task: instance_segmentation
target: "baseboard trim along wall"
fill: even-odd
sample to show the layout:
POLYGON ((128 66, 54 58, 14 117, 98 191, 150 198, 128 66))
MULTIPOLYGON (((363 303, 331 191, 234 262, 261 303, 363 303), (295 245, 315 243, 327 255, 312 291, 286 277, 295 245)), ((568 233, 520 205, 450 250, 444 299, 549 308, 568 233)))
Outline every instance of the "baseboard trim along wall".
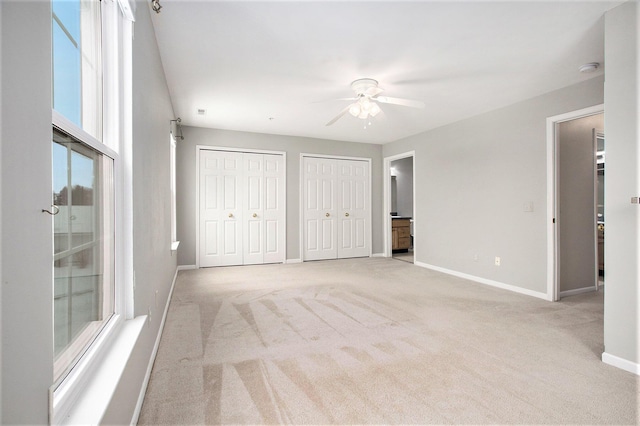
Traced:
POLYGON ((178 265, 177 267, 177 271, 188 270, 198 269, 196 267, 196 265, 178 265))
POLYGON ((150 358, 138 399, 130 425, 137 425, 143 403, 154 362, 156 357, 168 312, 178 273, 178 270, 195 269, 195 265, 187 265, 188 267, 181 269, 181 265, 177 267, 173 279, 166 302, 164 311, 156 339, 150 358))
POLYGON ((590 292, 596 291, 596 287, 594 286, 589 286, 591 287, 587 287, 569 290, 563 291, 560 292, 559 295, 561 298, 580 294, 590 292))
POLYGON ((444 273, 483 284, 534 297, 546 300, 549 300, 547 294, 526 289, 512 285, 467 274, 417 261, 414 264, 418 266, 444 273))
POLYGON ((296 259, 288 259, 284 262, 287 264, 289 264, 302 263, 302 259, 298 258, 296 259))
POLYGON ((603 352, 602 357, 602 362, 640 376, 640 364, 606 353, 608 352, 603 352))
POLYGON ((374 253, 370 256, 373 257, 385 257, 385 254, 383 253, 374 253))

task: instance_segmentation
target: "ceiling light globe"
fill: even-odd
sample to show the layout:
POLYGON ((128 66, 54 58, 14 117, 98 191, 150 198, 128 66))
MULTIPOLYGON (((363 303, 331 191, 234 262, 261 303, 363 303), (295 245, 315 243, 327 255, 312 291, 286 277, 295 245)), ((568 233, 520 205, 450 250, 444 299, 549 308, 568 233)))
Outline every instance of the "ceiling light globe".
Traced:
POLYGON ((361 112, 361 108, 359 104, 355 103, 349 107, 349 112, 352 116, 357 117, 359 116, 361 112))
POLYGON ((381 109, 376 102, 371 102, 371 107, 369 111, 369 114, 374 117, 381 111, 381 109))

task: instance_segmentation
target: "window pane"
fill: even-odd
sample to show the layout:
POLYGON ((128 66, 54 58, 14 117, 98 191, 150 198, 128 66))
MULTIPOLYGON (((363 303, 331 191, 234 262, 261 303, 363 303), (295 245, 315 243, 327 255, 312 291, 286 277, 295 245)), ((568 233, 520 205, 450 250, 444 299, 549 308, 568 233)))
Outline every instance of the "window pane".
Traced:
POLYGON ((54 129, 53 136, 53 198, 60 211, 54 218, 54 350, 56 358, 55 372, 57 377, 68 368, 114 312, 114 251, 113 160, 81 143, 73 138, 54 129))
POLYGON ((97 139, 102 141, 102 95, 100 2, 96 0, 52 0, 53 54, 53 108, 97 139))

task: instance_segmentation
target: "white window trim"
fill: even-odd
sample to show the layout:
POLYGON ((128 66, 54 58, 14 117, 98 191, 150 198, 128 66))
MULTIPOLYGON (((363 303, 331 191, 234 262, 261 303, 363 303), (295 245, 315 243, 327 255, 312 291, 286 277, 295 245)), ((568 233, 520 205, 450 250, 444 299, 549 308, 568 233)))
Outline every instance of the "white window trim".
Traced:
POLYGON ((172 132, 170 132, 170 176, 171 220, 171 251, 176 251, 180 243, 177 239, 177 216, 176 183, 176 172, 177 142, 172 132))
POLYGON ((114 315, 109 319, 69 373, 50 387, 50 407, 49 420, 51 424, 63 424, 71 422, 99 424, 126 365, 126 361, 131 353, 146 321, 146 316, 133 320, 134 307, 133 251, 132 138, 132 61, 133 11, 130 0, 102 1, 103 31, 121 31, 121 37, 103 35, 103 117, 103 143, 92 137, 56 111, 52 111, 52 124, 114 160, 115 250, 115 298, 114 315), (123 41, 120 46, 114 46, 119 41, 123 41))

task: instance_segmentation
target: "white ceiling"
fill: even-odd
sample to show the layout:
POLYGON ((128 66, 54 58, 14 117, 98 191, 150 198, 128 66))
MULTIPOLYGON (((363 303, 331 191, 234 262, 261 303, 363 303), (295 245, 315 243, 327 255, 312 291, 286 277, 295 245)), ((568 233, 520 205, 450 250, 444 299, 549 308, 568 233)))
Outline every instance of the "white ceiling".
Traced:
POLYGON ((588 62, 604 63, 603 13, 622 2, 602 1, 538 1, 532 2, 438 1, 382 2, 377 1, 323 2, 160 0, 163 7, 159 14, 151 12, 157 39, 175 112, 185 125, 371 143, 387 143, 592 78, 604 73, 604 66, 593 74, 580 74, 577 67, 588 62), (382 111, 366 130, 363 121, 348 114, 330 127, 324 125, 350 103, 331 99, 353 96, 349 83, 358 78, 374 78, 385 91, 382 95, 423 100, 427 106, 422 110, 381 103, 382 111), (197 115, 197 109, 206 109, 206 115, 197 115))

